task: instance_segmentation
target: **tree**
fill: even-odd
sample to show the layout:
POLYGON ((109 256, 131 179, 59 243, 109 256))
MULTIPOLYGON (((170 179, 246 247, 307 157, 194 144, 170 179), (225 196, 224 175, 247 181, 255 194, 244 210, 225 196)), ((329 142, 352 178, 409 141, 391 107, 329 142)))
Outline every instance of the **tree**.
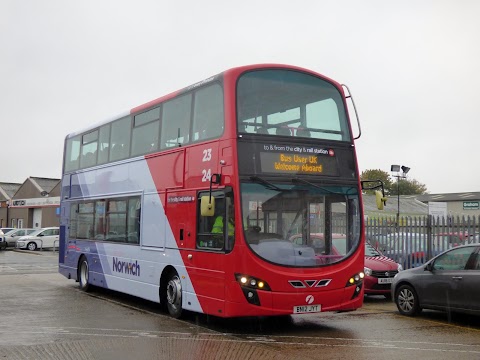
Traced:
MULTIPOLYGON (((373 181, 380 180, 383 182, 385 190, 385 195, 390 195, 391 188, 392 186, 392 182, 388 173, 379 169, 369 169, 371 170, 366 170, 362 172, 360 177, 362 181, 369 180, 373 181)), ((364 193, 367 194, 374 194, 374 190, 365 190, 364 193)), ((368 188, 368 183, 367 186, 368 188)))
MULTIPOLYGON (((415 179, 409 180, 405 178, 404 179, 400 178, 399 181, 398 186, 399 194, 401 195, 405 195, 426 194, 427 190, 426 185, 422 184, 416 180, 415 179)), ((390 195, 398 195, 397 188, 397 184, 393 184, 390 195)))
MULTIPOLYGON (((397 178, 394 176, 392 176, 387 172, 377 169, 370 169, 362 172, 360 177, 362 181, 367 180, 380 180, 383 182, 386 196, 398 195, 398 193, 401 195, 407 195, 424 194, 428 193, 426 185, 423 184, 414 179, 410 180, 409 179, 400 177, 397 185, 397 178)), ((367 190, 363 192, 366 194, 372 194, 375 192, 372 190, 367 190)))

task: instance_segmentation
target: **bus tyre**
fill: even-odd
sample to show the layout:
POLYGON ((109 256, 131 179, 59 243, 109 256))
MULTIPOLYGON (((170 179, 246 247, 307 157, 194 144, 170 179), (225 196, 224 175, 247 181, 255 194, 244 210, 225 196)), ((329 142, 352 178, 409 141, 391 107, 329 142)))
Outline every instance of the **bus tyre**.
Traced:
POLYGON ((421 312, 421 308, 419 304, 419 300, 415 290, 412 286, 408 285, 403 285, 396 291, 395 298, 395 302, 399 311, 403 315, 414 316, 421 312))
POLYGON ((167 285, 166 290, 166 303, 168 311, 171 316, 175 318, 180 318, 182 314, 183 309, 182 308, 182 288, 180 279, 177 273, 174 270, 169 276, 167 285))
POLYGON ((37 246, 35 242, 29 242, 27 245, 27 249, 33 251, 35 251, 37 248, 37 246))
POLYGON ((88 281, 89 279, 89 267, 88 262, 85 256, 82 256, 79 263, 78 272, 78 276, 79 286, 82 291, 88 292, 90 289, 90 285, 88 281))

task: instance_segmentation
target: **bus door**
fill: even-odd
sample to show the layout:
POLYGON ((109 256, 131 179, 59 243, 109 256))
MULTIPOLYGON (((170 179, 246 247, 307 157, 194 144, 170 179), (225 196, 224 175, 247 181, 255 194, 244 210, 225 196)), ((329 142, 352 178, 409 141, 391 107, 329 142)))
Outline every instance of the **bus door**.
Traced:
POLYGON ((225 278, 226 256, 233 248, 234 236, 234 214, 233 193, 231 189, 227 189, 212 191, 210 197, 210 191, 199 192, 197 199, 197 228, 195 248, 190 251, 187 262, 194 290, 205 312, 222 314, 224 310, 225 290, 225 278), (208 213, 204 211, 205 204, 210 204, 208 213))

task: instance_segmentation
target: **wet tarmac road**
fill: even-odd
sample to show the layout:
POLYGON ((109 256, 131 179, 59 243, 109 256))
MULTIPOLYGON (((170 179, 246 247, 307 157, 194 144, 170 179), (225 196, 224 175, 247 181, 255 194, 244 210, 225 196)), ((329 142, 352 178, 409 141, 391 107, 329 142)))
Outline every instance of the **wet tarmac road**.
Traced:
POLYGON ((325 313, 313 315, 301 315, 281 318, 245 319, 225 319, 191 314, 184 320, 173 320, 161 312, 156 304, 114 292, 98 289, 88 294, 81 292, 75 282, 57 274, 57 254, 52 252, 0 251, 0 359, 260 359, 408 359, 412 358, 431 359, 480 359, 480 318, 456 315, 453 319, 440 312, 424 311, 420 317, 408 318, 399 315, 394 305, 381 297, 367 297, 363 308, 355 312, 339 314, 325 313))

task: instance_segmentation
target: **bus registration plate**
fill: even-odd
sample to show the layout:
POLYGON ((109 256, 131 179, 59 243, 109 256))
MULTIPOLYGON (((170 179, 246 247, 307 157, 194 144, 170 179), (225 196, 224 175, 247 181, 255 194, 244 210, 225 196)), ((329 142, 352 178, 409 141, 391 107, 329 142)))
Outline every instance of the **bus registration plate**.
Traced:
POLYGON ((391 278, 378 278, 378 283, 381 284, 391 284, 393 281, 393 277, 391 278))
POLYGON ((293 313, 295 314, 310 313, 321 312, 321 305, 304 305, 300 306, 294 306, 293 309, 293 313))

